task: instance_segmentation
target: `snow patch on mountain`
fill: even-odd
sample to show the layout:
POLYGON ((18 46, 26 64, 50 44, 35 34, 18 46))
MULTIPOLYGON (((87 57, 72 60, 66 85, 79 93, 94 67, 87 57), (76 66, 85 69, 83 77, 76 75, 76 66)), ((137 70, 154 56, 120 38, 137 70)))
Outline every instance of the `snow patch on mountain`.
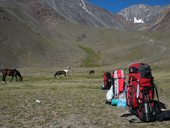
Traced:
POLYGON ((101 20, 100 19, 100 18, 95 15, 86 8, 86 5, 84 1, 82 0, 80 0, 80 3, 81 1, 80 6, 90 15, 97 21, 105 26, 108 26, 106 23, 101 20))
POLYGON ((79 0, 81 1, 80 5, 88 14, 93 15, 86 7, 86 5, 84 1, 83 0, 79 0))
POLYGON ((145 22, 141 19, 138 20, 135 16, 134 19, 134 23, 143 23, 145 22))

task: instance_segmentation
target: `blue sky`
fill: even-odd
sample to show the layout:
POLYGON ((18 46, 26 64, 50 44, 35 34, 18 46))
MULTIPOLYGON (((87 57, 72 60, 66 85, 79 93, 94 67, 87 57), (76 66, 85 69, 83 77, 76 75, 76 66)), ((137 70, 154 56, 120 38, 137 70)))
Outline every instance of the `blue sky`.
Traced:
POLYGON ((112 13, 118 12, 122 9, 127 7, 131 5, 138 4, 154 5, 158 5, 162 6, 170 4, 170 0, 87 0, 89 1, 93 4, 94 4, 100 7, 104 8, 109 11, 114 12, 112 13))

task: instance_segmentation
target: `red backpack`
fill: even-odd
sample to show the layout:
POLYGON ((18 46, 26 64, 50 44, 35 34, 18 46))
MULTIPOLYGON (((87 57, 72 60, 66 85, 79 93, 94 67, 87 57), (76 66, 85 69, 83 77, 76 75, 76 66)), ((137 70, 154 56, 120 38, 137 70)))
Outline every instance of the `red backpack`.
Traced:
POLYGON ((123 92, 125 89, 125 74, 123 70, 119 69, 115 70, 114 70, 113 74, 114 78, 114 85, 113 83, 114 87, 114 96, 115 98, 119 96, 119 94, 123 92))
POLYGON ((153 81, 153 79, 150 66, 148 64, 140 63, 134 63, 129 66, 129 67, 128 86, 127 87, 127 104, 130 108, 131 112, 141 119, 141 121, 148 122, 157 120, 156 119, 156 110, 155 111, 156 105, 154 101, 154 92, 156 92, 158 100, 159 100, 157 90, 153 81))

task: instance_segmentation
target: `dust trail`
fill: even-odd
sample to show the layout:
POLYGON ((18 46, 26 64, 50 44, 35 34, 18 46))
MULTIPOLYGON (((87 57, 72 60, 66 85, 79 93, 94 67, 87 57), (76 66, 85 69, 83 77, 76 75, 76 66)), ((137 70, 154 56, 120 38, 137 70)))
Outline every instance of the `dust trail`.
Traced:
POLYGON ((143 39, 147 41, 147 43, 151 44, 155 46, 158 46, 160 48, 160 52, 163 53, 167 51, 167 47, 163 45, 152 39, 145 36, 142 36, 143 39))
MULTIPOLYGON (((158 51, 158 55, 159 53, 163 54, 169 49, 167 47, 161 44, 157 41, 144 35, 140 36, 142 35, 137 36, 145 41, 142 43, 146 43, 152 45, 154 46, 152 47, 157 47, 161 50, 158 51)), ((141 59, 140 59, 132 62, 127 65, 129 65, 133 63, 135 63, 145 61, 150 58, 146 57, 141 59)))

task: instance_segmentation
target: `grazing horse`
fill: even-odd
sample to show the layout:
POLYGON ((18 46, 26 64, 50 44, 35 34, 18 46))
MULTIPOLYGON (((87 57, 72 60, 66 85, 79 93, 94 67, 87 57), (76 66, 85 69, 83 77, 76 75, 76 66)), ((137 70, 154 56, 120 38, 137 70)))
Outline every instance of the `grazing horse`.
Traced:
POLYGON ((66 76, 69 71, 70 71, 70 67, 67 67, 67 69, 61 71, 57 71, 54 75, 54 77, 58 76, 58 78, 61 74, 62 75, 66 76))
POLYGON ((61 74, 62 75, 66 76, 66 72, 64 71, 57 71, 54 75, 54 77, 58 76, 58 78, 61 74))
POLYGON ((94 70, 90 70, 89 73, 89 75, 94 74, 94 70))
POLYGON ((6 82, 6 76, 12 76, 11 81, 11 83, 13 79, 15 76, 16 81, 18 81, 18 78, 16 77, 19 77, 19 81, 22 81, 23 79, 23 78, 18 70, 14 69, 0 69, 0 71, 2 74, 2 81, 6 82))

